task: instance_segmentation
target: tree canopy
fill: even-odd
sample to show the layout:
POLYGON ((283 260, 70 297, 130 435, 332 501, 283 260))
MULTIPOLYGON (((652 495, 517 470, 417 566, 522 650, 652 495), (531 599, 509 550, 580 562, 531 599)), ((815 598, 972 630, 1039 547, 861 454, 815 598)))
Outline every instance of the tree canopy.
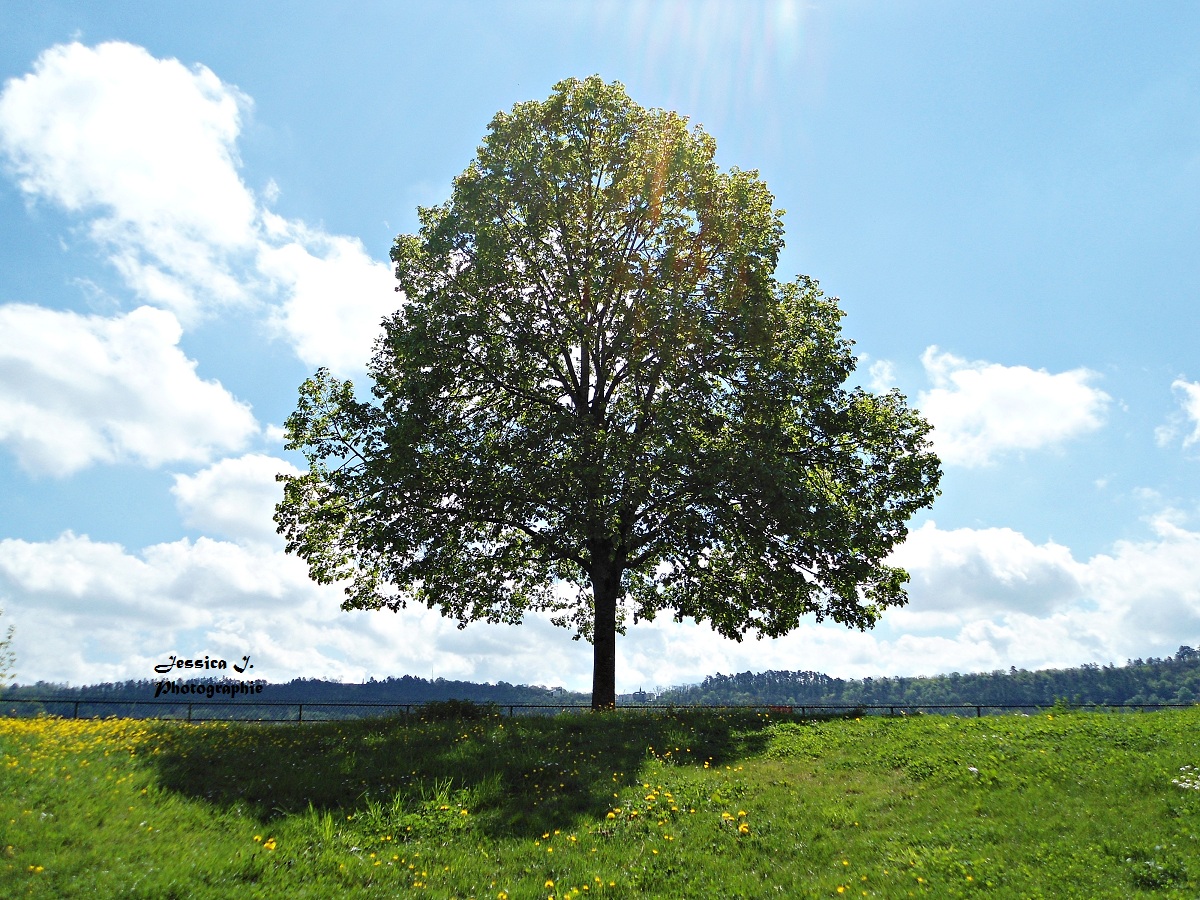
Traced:
POLYGON ((526 611, 545 610, 594 644, 593 705, 610 706, 615 698, 615 641, 628 616, 650 619, 662 611, 707 622, 725 637, 782 636, 807 616, 867 629, 885 608, 904 604, 906 573, 885 563, 914 512, 933 503, 941 471, 923 420, 896 391, 880 395, 845 385, 857 363, 840 330, 841 309, 809 277, 782 284, 773 277, 783 240, 782 213, 756 172, 717 168, 714 139, 674 112, 639 107, 620 85, 595 78, 561 81, 547 101, 522 103, 494 118, 476 156, 443 205, 420 209, 420 233, 397 237, 391 253, 403 299, 385 326, 370 364, 371 400, 322 369, 302 385, 297 409, 287 420, 289 448, 305 452, 310 471, 287 477, 275 519, 318 582, 348 581, 344 608, 401 608, 411 601, 426 604, 459 621, 519 622, 526 611))

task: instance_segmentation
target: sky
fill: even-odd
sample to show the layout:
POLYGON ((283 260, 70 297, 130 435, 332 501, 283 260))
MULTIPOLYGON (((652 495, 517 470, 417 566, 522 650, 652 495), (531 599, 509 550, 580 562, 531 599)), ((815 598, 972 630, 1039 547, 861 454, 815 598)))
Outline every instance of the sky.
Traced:
POLYGON ((303 459, 283 449, 283 426, 301 383, 321 365, 362 385, 379 321, 398 306, 387 254, 395 235, 417 230, 416 207, 445 201, 497 111, 549 95, 558 80, 595 74, 623 83, 636 103, 679 111, 716 138, 719 166, 758 170, 783 210, 787 242, 776 277, 811 276, 840 301, 859 362, 856 381, 878 391, 898 387, 931 423, 943 466, 942 493, 891 558, 910 572, 909 601, 867 633, 809 621, 781 639, 734 643, 691 621, 639 623, 618 640, 618 691, 697 682, 709 674, 786 668, 854 678, 1121 663, 1200 644, 1200 5, 1178 2, 636 2, 210 2, 190 4, 0 0, 0 468, 0 627, 13 626, 17 681, 79 684, 147 677, 170 655, 252 660, 258 677, 359 680, 401 675, 590 688, 591 648, 537 615, 518 626, 456 625, 432 610, 342 612, 340 587, 315 585, 274 532, 275 474, 298 471, 303 459))

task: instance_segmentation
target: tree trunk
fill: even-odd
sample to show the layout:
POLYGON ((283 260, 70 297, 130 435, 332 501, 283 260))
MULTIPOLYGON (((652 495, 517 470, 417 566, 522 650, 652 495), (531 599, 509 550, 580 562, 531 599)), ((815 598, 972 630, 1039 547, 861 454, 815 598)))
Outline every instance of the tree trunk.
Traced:
POLYGON ((594 620, 593 627, 594 667, 593 672, 592 705, 593 710, 610 709, 615 708, 615 660, 616 638, 616 611, 621 579, 620 572, 613 567, 614 571, 593 573, 594 620))

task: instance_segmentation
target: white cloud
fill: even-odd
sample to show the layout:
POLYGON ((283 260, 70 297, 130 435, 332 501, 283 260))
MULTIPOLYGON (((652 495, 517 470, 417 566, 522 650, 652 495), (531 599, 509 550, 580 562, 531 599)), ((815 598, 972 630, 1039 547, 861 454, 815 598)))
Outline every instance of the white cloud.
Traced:
POLYGON ((35 473, 67 475, 96 462, 135 461, 152 467, 171 461, 205 462, 219 453, 240 449, 259 429, 248 406, 236 400, 219 383, 198 378, 195 364, 177 346, 182 331, 173 314, 144 306, 112 319, 14 304, 0 306, 0 440, 8 444, 23 467, 35 473))
POLYGON ((187 325, 227 303, 266 303, 275 332, 290 342, 301 360, 311 366, 325 365, 342 375, 364 371, 382 318, 399 307, 390 266, 369 256, 358 238, 328 234, 301 222, 285 220, 263 208, 280 193, 277 184, 268 180, 261 202, 241 179, 236 144, 251 99, 201 65, 188 68, 175 59, 157 60, 141 47, 113 41, 90 48, 77 43, 53 47, 43 53, 28 76, 7 82, 0 97, 0 145, 22 190, 30 197, 51 202, 88 220, 88 235, 102 247, 125 282, 142 301, 170 309, 187 325))
MULTIPOLYGON (((1078 665, 1083 662, 1119 662, 1129 657, 1171 653, 1182 643, 1194 644, 1200 637, 1200 584, 1194 576, 1194 560, 1200 557, 1200 533, 1181 528, 1173 510, 1153 518, 1153 537, 1143 541, 1118 541, 1110 552, 1079 563, 1065 547, 1049 542, 1038 546, 1011 529, 959 529, 944 531, 931 522, 914 531, 891 559, 910 571, 910 606, 886 615, 887 626, 908 632, 908 638, 919 643, 933 637, 975 647, 982 654, 968 671, 1015 665, 1031 668, 1078 665)), ((913 672, 913 665, 893 656, 886 646, 882 653, 896 672, 913 672)), ((943 669, 949 657, 936 656, 943 669)))
POLYGON ((876 360, 868 367, 868 385, 872 391, 879 393, 886 393, 896 386, 896 377, 894 364, 887 360, 876 360))
POLYGON ((109 679, 153 678, 153 666, 172 653, 238 659, 249 653, 257 676, 278 682, 298 677, 324 677, 356 682, 369 676, 409 674, 476 680, 507 680, 514 683, 579 684, 591 673, 590 646, 570 641, 568 633, 535 616, 522 626, 474 625, 461 632, 453 622, 423 607, 400 612, 342 612, 340 588, 311 583, 302 561, 262 544, 242 545, 205 538, 154 545, 134 555, 117 545, 67 533, 50 542, 0 540, 0 597, 4 597, 5 621, 15 625, 16 676, 23 684, 38 680, 92 683, 109 679))
POLYGON ((1089 384, 1096 376, 1086 368, 1054 374, 1024 367, 967 361, 929 346, 921 358, 934 389, 920 393, 917 406, 934 426, 933 443, 943 463, 973 467, 990 465, 1003 453, 1053 447, 1102 426, 1111 397, 1089 384))
POLYGON ((940 530, 932 520, 910 533, 906 541, 892 554, 891 561, 909 571, 912 578, 909 587, 914 604, 904 612, 949 612, 959 616, 989 612, 1013 612, 1046 613, 1080 598, 1083 567, 1075 561, 1067 547, 1050 542, 1037 546, 1019 532, 1006 528, 940 530))
MULTIPOLYGON (((1200 580, 1196 576, 1196 562, 1200 557, 1200 533, 1180 527, 1178 512, 1169 509, 1153 519, 1154 539, 1140 541, 1118 541, 1111 553, 1098 555, 1089 561, 1083 581, 1088 594, 1094 598, 1105 615, 1104 628, 1125 638, 1133 636, 1144 645, 1166 647, 1183 644, 1196 645, 1200 636, 1200 580)), ((1147 652, 1130 646, 1129 656, 1144 656, 1147 652)))
MULTIPOLYGON (((302 562, 261 541, 238 544, 205 538, 154 545, 137 553, 68 533, 50 542, 0 541, 0 590, 8 620, 17 625, 18 677, 25 683, 41 678, 82 683, 114 678, 151 677, 152 665, 170 653, 212 655, 234 660, 251 653, 259 675, 278 682, 300 676, 350 679, 406 674, 484 681, 554 684, 585 690, 590 687, 591 648, 537 615, 518 626, 471 625, 464 630, 424 607, 391 612, 341 612, 341 589, 309 582, 302 562)), ((1035 544, 1011 529, 940 530, 932 523, 914 531, 908 555, 896 554, 913 576, 910 607, 890 611, 872 633, 807 622, 779 640, 732 642, 693 622, 675 623, 668 616, 632 626, 618 642, 618 691, 693 682, 716 672, 808 669, 849 677, 1067 666, 1169 653, 1200 640, 1200 585, 1194 577, 1194 560, 1200 557, 1200 534, 1160 518, 1148 540, 1117 543, 1110 552, 1079 563, 1059 544, 1035 544)), ((210 488, 238 468, 215 466, 210 488)))
POLYGON ((310 366, 327 366, 340 375, 361 371, 370 358, 374 342, 381 332, 381 319, 397 310, 400 301, 391 267, 368 256, 359 239, 327 235, 267 213, 264 218, 274 239, 287 241, 281 244, 261 244, 258 257, 258 270, 285 294, 286 300, 275 316, 274 326, 290 340, 298 357, 310 366))
MULTIPOLYGON (((1200 442, 1200 382, 1189 382, 1182 379, 1177 379, 1172 384, 1172 388, 1181 394, 1180 402, 1185 416, 1190 421, 1191 433, 1184 438, 1183 443, 1184 448, 1200 442)), ((1164 445, 1172 441, 1177 435, 1177 431, 1173 426, 1157 429, 1156 434, 1160 445, 1164 445)))
POLYGON ((298 470, 286 460, 260 454, 249 454, 241 457, 223 459, 193 475, 176 475, 172 491, 185 523, 206 532, 246 543, 280 544, 272 518, 275 504, 282 498, 282 487, 274 478, 279 473, 298 474, 298 470))
POLYGON ((141 47, 113 41, 91 48, 75 43, 51 47, 39 57, 30 75, 8 81, 0 98, 0 146, 9 158, 20 188, 29 196, 49 200, 70 211, 91 217, 90 233, 143 301, 165 306, 188 320, 204 305, 245 299, 247 290, 234 271, 237 256, 253 248, 257 204, 239 177, 235 144, 249 99, 201 65, 188 69, 175 59, 157 60, 141 47))
POLYGON ((18 678, 27 682, 35 679, 76 681, 153 677, 152 665, 171 653, 227 655, 239 660, 238 645, 218 646, 204 638, 204 631, 226 610, 247 625, 270 615, 283 622, 301 612, 315 591, 298 561, 264 549, 251 549, 205 539, 152 546, 136 557, 117 544, 96 542, 69 532, 50 542, 0 541, 0 589, 15 627, 18 678))

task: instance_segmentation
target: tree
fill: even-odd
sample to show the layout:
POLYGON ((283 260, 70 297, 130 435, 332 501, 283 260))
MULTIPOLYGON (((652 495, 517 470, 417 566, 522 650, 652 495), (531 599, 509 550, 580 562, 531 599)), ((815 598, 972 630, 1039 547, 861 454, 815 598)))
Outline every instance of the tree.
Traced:
MULTIPOLYGON (((5 633, 4 639, 0 641, 0 690, 4 687, 7 682, 13 680, 15 676, 12 671, 16 659, 15 654, 11 647, 14 631, 14 626, 10 624, 5 633)), ((3 617, 3 609, 0 607, 0 617, 3 617)))
POLYGON ((840 331, 841 309, 808 277, 783 285, 773 277, 783 240, 782 215, 756 171, 717 170, 713 139, 674 112, 643 109, 620 86, 595 78, 561 81, 548 101, 522 103, 494 118, 477 156, 443 205, 419 209, 420 233, 397 237, 391 253, 404 303, 384 324, 370 367, 373 400, 360 399, 352 385, 320 370, 301 387, 298 407, 287 421, 288 447, 306 453, 309 472, 285 477, 278 528, 318 582, 348 581, 344 609, 391 608, 422 602, 459 621, 519 622, 527 610, 543 610, 594 644, 593 707, 614 705, 616 636, 627 623, 664 611, 706 622, 725 637, 783 635, 809 614, 865 630, 889 607, 905 603, 905 573, 883 561, 906 534, 906 520, 935 499, 941 469, 927 438, 930 427, 895 391, 881 395, 843 386, 857 362, 840 331))

